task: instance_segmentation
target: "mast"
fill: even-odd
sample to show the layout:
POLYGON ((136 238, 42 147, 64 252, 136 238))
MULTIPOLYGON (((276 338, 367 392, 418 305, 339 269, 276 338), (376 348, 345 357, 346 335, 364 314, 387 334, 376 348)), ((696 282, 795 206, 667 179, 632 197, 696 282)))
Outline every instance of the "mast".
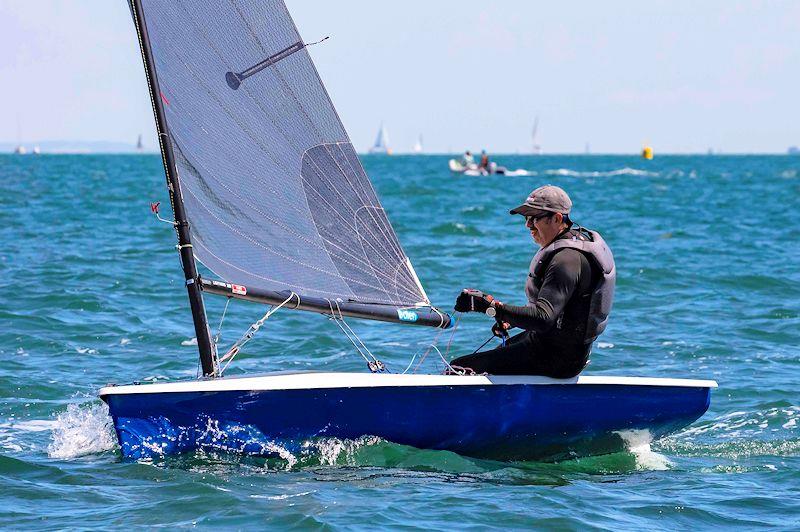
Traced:
POLYGON ((209 328, 190 237, 189 224, 185 210, 170 137, 167 132, 167 124, 146 26, 142 12, 141 0, 129 0, 144 63, 150 95, 157 126, 159 142, 171 204, 175 220, 175 227, 180 255, 195 329, 203 375, 209 377, 216 376, 214 349, 209 328))

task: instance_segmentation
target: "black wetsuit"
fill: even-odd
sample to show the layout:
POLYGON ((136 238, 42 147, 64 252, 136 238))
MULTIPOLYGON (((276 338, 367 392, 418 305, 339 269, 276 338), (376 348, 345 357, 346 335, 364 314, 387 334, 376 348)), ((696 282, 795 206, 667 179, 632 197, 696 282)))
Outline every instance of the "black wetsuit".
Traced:
MULTIPOLYGON (((567 247, 556 253, 545 270, 535 306, 502 305, 497 312, 497 319, 526 330, 508 339, 506 345, 490 350, 460 357, 452 361, 451 365, 470 368, 476 372, 503 375, 542 375, 557 378, 567 378, 577 375, 586 366, 592 343, 585 343, 585 336, 592 290, 600 274, 582 252, 567 247)), ((557 238, 571 238, 573 231, 567 231, 557 238)))

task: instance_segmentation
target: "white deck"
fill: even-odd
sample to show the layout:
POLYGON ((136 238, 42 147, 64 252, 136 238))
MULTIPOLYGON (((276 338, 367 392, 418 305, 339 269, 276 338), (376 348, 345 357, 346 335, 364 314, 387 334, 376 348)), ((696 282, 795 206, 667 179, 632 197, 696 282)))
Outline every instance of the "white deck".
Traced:
POLYGON ((554 385, 602 385, 717 388, 717 383, 712 380, 702 380, 636 377, 596 376, 580 376, 568 379, 555 379, 538 376, 481 376, 381 374, 333 372, 280 372, 250 377, 233 377, 209 380, 199 380, 132 385, 108 386, 101 389, 99 395, 159 393, 282 390, 348 388, 427 386, 483 386, 521 384, 554 385))

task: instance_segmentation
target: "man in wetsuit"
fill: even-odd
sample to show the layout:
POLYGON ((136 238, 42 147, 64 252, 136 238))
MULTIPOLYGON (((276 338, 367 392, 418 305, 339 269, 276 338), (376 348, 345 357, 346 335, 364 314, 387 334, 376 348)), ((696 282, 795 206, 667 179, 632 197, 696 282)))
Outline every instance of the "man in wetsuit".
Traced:
POLYGON ((613 298, 616 273, 612 254, 599 233, 578 227, 574 228, 569 216, 573 204, 565 191, 558 187, 547 185, 533 191, 524 203, 509 213, 523 215, 532 237, 541 247, 532 261, 525 288, 528 304, 524 306, 507 305, 477 290, 465 289, 456 299, 455 310, 461 312, 483 312, 497 320, 492 329, 499 337, 508 329, 518 327, 525 330, 506 341, 501 347, 460 357, 450 362, 455 369, 464 368, 479 373, 514 375, 542 375, 557 378, 568 378, 577 375, 587 365, 592 343, 605 329, 613 298))

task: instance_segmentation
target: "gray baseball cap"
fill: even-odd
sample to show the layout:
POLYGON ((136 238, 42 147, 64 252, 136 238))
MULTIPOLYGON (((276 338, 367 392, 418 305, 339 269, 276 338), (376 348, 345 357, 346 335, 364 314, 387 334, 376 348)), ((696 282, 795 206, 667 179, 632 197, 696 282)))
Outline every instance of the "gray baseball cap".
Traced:
POLYGON ((569 214, 572 207, 572 202, 566 192, 559 187, 552 185, 545 185, 534 190, 528 197, 523 204, 509 211, 512 214, 520 214, 524 216, 536 214, 543 211, 565 214, 569 214))

